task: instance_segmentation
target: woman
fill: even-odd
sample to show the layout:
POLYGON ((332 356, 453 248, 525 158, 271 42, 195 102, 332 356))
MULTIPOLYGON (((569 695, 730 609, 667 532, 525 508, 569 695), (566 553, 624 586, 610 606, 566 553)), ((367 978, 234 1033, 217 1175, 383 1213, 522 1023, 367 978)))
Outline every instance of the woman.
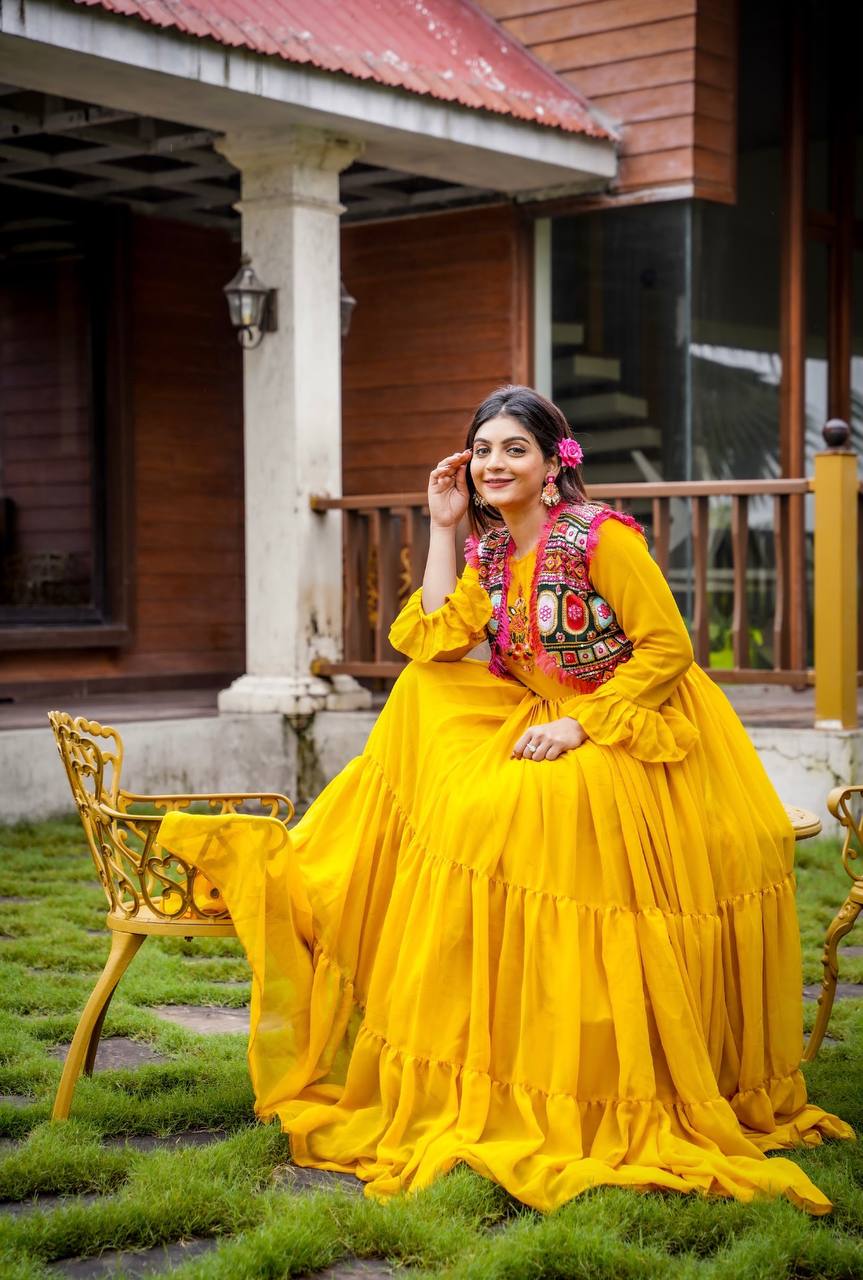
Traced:
POLYGON ((377 1197, 420 1188, 462 1160, 528 1204, 545 1211, 598 1184, 722 1193, 742 1199, 780 1192, 815 1214, 831 1205, 795 1164, 762 1153, 851 1133, 841 1121, 808 1104, 801 1074, 801 977, 789 822, 740 723, 719 689, 693 664, 690 641, 672 596, 633 520, 587 502, 580 477, 581 452, 558 408, 529 388, 507 386, 484 400, 469 429, 466 448, 436 466, 429 482, 430 544, 424 582, 393 624, 391 642, 413 659, 396 684, 363 752, 327 787, 288 839, 275 822, 169 817, 163 825, 163 843, 201 866, 223 891, 254 970, 250 1063, 260 1117, 279 1117, 298 1164, 355 1173, 377 1197), (468 568, 456 578, 455 528, 468 510, 479 536, 468 541, 468 568), (487 636, 492 649, 489 666, 465 656, 487 636))

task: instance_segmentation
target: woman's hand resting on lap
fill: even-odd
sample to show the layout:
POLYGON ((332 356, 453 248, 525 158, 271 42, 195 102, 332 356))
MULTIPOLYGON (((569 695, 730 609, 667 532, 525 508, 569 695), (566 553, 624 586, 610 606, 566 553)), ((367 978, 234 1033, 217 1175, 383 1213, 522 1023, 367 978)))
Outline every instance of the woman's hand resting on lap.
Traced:
POLYGON ((513 756, 520 759, 537 761, 557 759, 567 751, 580 747, 587 739, 587 735, 580 724, 570 716, 546 724, 534 726, 521 735, 513 749, 513 756))

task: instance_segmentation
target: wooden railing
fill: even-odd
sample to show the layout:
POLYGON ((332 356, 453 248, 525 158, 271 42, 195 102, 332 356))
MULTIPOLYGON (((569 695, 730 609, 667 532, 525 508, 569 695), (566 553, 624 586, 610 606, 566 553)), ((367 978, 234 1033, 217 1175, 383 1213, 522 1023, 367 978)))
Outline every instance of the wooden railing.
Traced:
MULTIPOLYGON (((778 683, 799 687, 816 684, 816 704, 829 722, 855 720, 857 671, 863 664, 863 651, 858 658, 858 565, 863 565, 863 519, 858 520, 857 504, 863 499, 863 486, 857 485, 855 456, 829 439, 830 449, 816 457, 815 478, 621 484, 588 486, 588 496, 634 514, 645 526, 655 558, 675 589, 690 626, 696 660, 719 682, 778 683), (755 530, 751 517, 755 503, 771 503, 756 529, 766 564, 759 572, 772 600, 770 662, 753 663, 749 602, 756 573, 752 555, 755 530), (819 526, 829 530, 816 548, 815 612, 831 616, 833 631, 821 622, 821 693, 817 667, 807 662, 813 611, 807 590, 804 502, 815 492, 819 526), (731 665, 711 668, 711 600, 730 596, 731 665), (715 539, 710 504, 723 504, 730 515, 727 538, 715 539), (730 567, 719 568, 712 554, 712 540, 730 550, 730 567)), ((406 662, 388 643, 389 624, 422 579, 428 543, 428 513, 424 491, 335 498, 313 497, 315 511, 341 510, 344 514, 344 659, 340 663, 318 661, 313 669, 320 675, 343 673, 361 677, 395 677, 406 662)))

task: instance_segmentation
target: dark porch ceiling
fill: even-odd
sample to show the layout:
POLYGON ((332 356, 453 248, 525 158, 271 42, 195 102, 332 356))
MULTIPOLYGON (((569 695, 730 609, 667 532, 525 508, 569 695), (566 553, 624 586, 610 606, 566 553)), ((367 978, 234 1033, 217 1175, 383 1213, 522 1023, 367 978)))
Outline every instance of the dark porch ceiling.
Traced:
MULTIPOLYGON (((26 90, 10 85, 0 85, 0 183, 17 189, 91 202, 120 202, 143 214, 227 229, 232 235, 239 236, 239 215, 232 206, 240 197, 240 173, 213 147, 218 134, 171 122, 26 90)), ((357 163, 341 174, 340 189, 347 223, 500 200, 498 193, 357 163)))

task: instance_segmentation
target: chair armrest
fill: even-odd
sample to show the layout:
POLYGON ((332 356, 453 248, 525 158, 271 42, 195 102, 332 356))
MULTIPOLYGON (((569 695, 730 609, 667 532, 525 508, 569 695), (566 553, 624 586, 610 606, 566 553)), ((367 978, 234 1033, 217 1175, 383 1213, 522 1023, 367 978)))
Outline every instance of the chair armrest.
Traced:
POLYGON ((205 803, 212 808, 218 805, 218 813, 225 814, 236 812, 237 805, 256 800, 261 807, 270 810, 264 816, 276 818, 284 822, 289 821, 295 812, 294 805, 288 797, 276 792, 185 793, 153 795, 135 793, 120 789, 118 793, 116 811, 103 804, 102 809, 113 817, 126 818, 133 817, 136 821, 157 818, 160 822, 165 813, 186 808, 193 803, 205 803), (129 812, 128 807, 132 805, 149 805, 165 812, 151 815, 129 812))
POLYGON ((847 802, 853 795, 863 795, 863 784, 847 784, 832 788, 829 792, 826 803, 829 812, 844 826, 853 825, 853 819, 847 807, 847 802))

